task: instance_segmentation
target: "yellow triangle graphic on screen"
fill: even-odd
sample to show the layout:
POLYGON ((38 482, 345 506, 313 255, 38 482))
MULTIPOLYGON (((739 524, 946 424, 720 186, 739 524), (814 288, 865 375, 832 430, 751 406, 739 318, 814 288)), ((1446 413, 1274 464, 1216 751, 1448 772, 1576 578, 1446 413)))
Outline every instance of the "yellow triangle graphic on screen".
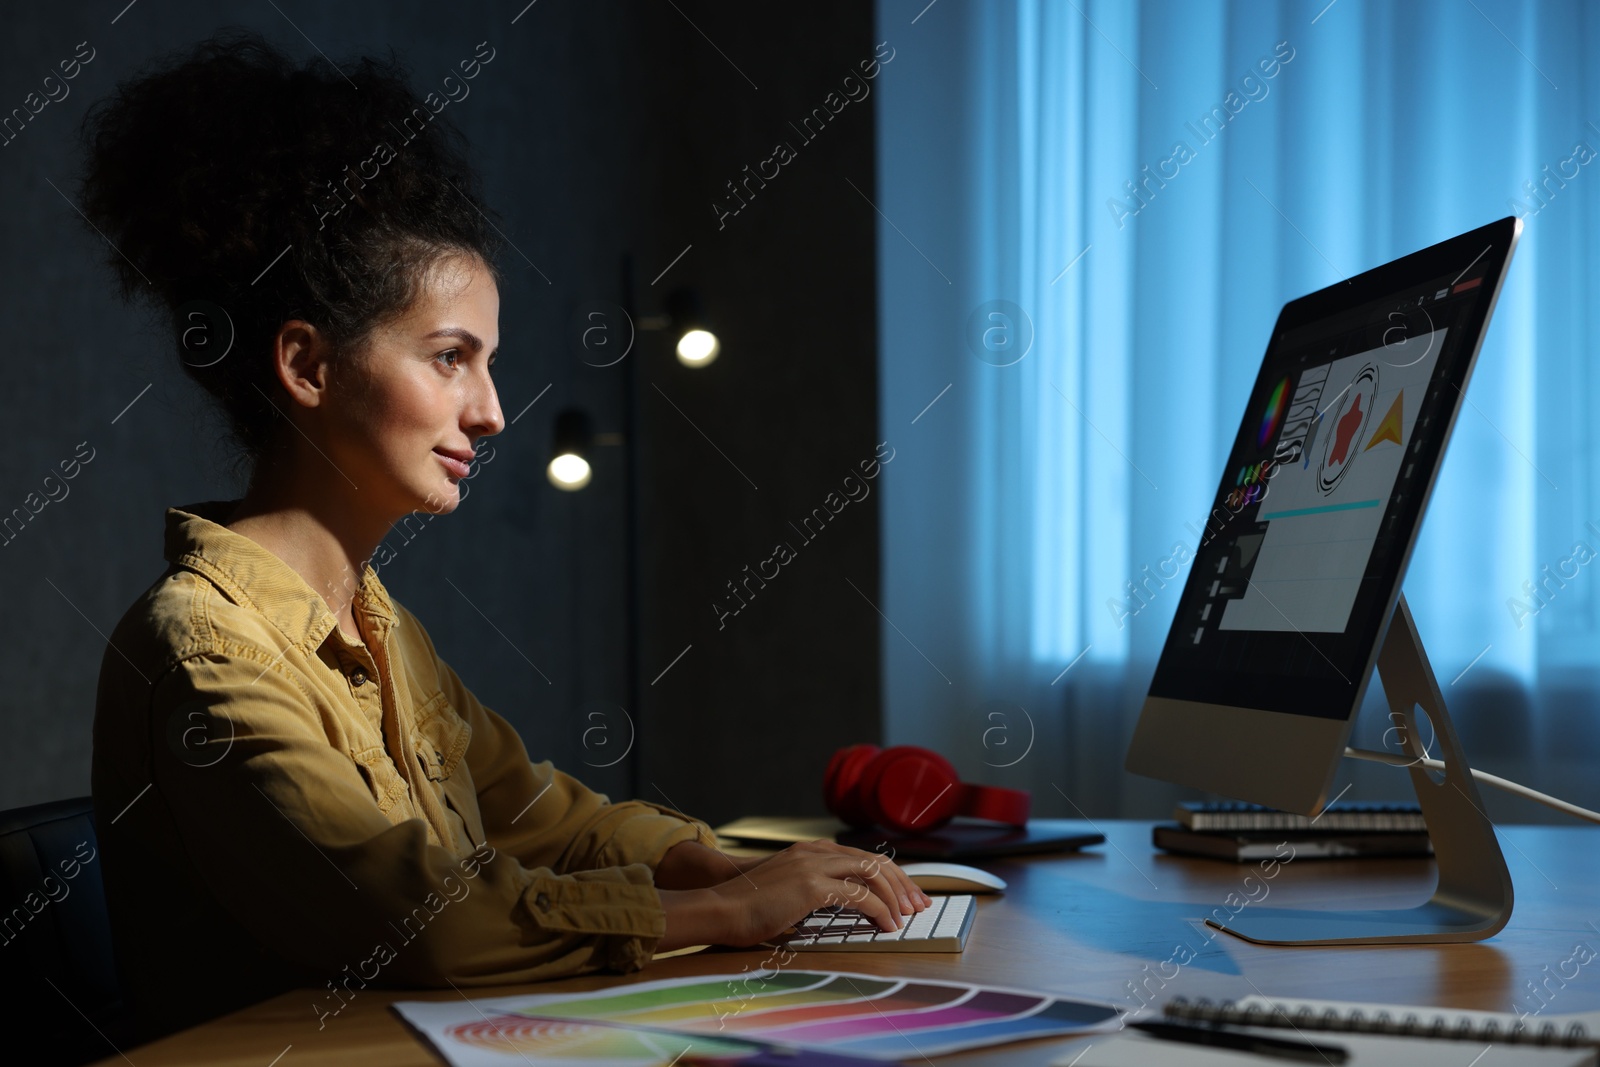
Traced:
POLYGON ((1397 444, 1402 444, 1401 431, 1401 419, 1403 408, 1403 389, 1397 396, 1386 414, 1381 421, 1376 431, 1363 450, 1369 450, 1383 441, 1392 441, 1397 444))

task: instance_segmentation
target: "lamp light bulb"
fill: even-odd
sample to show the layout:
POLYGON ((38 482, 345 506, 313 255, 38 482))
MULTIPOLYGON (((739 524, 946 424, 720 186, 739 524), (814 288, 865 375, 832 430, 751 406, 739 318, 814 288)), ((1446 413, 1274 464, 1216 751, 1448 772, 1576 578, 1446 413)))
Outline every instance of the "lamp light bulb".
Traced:
POLYGON ((582 456, 568 452, 557 456, 551 460, 547 468, 547 474, 550 481, 556 488, 568 491, 576 491, 586 486, 591 481, 591 466, 582 456))
POLYGON ((676 352, 678 360, 688 367, 702 367, 715 360, 720 352, 720 341, 713 332, 697 328, 686 331, 677 343, 676 352))

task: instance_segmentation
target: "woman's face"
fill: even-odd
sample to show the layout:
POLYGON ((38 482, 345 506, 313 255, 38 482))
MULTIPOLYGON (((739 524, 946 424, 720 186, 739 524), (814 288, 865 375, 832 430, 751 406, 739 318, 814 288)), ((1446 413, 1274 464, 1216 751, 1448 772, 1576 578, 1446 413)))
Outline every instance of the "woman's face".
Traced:
POLYGON ((455 257, 439 262, 425 280, 418 299, 408 311, 374 331, 369 345, 346 368, 336 368, 332 378, 345 380, 329 435, 332 457, 363 504, 397 520, 414 511, 452 512, 460 502, 459 482, 467 473, 478 440, 501 431, 505 424, 490 371, 498 344, 498 291, 485 266, 475 258, 455 257))

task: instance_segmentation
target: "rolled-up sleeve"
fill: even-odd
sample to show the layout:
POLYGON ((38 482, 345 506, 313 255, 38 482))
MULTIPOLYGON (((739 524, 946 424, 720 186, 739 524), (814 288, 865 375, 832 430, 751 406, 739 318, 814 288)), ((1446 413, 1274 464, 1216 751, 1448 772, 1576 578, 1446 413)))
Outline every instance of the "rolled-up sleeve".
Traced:
POLYGON ((192 867, 209 891, 266 950, 332 979, 350 970, 383 984, 443 986, 528 982, 607 968, 626 971, 644 966, 666 927, 647 857, 683 822, 656 813, 634 834, 621 829, 626 820, 552 770, 516 772, 527 760, 513 730, 504 737, 486 713, 474 712, 472 754, 491 777, 497 835, 465 858, 430 842, 422 819, 389 822, 364 775, 392 773, 392 767, 363 768, 329 742, 328 714, 292 668, 262 651, 232 646, 225 652, 192 655, 164 674, 152 691, 151 721, 167 735, 151 737, 151 777, 192 867), (512 813, 547 783, 552 803, 542 812, 536 803, 519 820, 502 814, 517 790, 524 795, 512 813), (500 844, 526 846, 520 854, 500 844), (591 859, 598 869, 578 870, 591 859))
POLYGON ((547 760, 533 764, 517 731, 507 720, 481 703, 447 664, 435 654, 440 683, 450 702, 473 728, 466 759, 476 786, 480 814, 488 841, 529 867, 546 867, 563 874, 640 864, 653 871, 669 848, 683 841, 697 841, 710 848, 718 848, 715 833, 707 823, 668 806, 637 800, 612 803, 606 795, 594 791, 547 760))

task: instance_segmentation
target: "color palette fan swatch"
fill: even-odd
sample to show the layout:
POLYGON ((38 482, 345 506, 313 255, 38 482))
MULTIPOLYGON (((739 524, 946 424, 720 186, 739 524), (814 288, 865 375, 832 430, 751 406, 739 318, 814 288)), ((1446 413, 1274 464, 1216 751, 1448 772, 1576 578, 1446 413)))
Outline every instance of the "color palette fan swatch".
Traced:
POLYGON ((585 993, 397 1003, 392 1006, 455 1067, 537 1062, 630 1067, 664 1064, 767 1062, 763 1054, 776 1047, 882 1060, 921 1059, 931 1055, 1024 1039, 1120 1029, 1121 1010, 1112 1005, 997 987, 839 972, 803 971, 760 971, 646 982, 585 993))

